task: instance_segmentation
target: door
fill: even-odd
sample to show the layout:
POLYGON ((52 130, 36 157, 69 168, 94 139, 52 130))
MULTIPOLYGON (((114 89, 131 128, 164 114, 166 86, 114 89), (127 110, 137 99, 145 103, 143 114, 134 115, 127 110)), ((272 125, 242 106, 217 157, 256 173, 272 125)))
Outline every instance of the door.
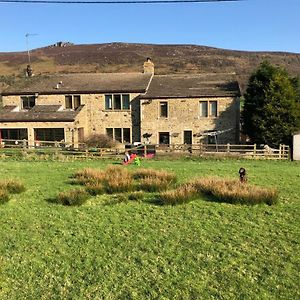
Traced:
POLYGON ((191 145, 192 143, 192 131, 184 131, 184 144, 186 144, 191 145))

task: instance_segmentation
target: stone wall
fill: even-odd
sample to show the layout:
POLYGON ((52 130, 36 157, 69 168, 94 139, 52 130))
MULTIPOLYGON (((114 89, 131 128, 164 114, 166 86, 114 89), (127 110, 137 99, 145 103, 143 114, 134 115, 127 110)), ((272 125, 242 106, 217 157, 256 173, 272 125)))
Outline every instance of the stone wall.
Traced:
POLYGON ((207 130, 222 130, 233 129, 218 136, 218 143, 237 143, 239 134, 239 99, 231 97, 217 97, 213 98, 203 98, 163 99, 141 100, 141 135, 147 133, 152 134, 150 141, 153 145, 159 143, 159 132, 170 132, 170 144, 183 144, 183 132, 186 130, 192 131, 192 143, 199 143, 201 140, 205 142, 204 138, 199 136, 200 133, 207 130), (200 101, 217 101, 217 117, 200 117, 200 101), (168 118, 160 117, 160 116, 160 102, 168 102, 168 118))

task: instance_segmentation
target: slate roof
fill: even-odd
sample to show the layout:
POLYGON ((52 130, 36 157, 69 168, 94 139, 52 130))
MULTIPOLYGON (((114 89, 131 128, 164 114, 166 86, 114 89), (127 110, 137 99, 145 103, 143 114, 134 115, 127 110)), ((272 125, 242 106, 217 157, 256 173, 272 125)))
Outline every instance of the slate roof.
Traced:
POLYGON ((5 106, 0 112, 0 122, 45 122, 49 121, 54 122, 73 122, 83 107, 84 105, 79 106, 76 110, 72 111, 73 110, 65 110, 59 111, 60 105, 35 105, 31 110, 25 111, 11 111, 17 106, 5 106))
POLYGON ((38 93, 41 94, 55 94, 78 93, 97 93, 116 92, 114 93, 131 92, 144 93, 146 90, 152 74, 134 73, 81 73, 79 74, 64 74, 35 76, 30 78, 24 78, 5 90, 1 95, 22 95, 38 93))
POLYGON ((198 97, 229 96, 240 96, 240 90, 239 85, 235 78, 235 74, 177 74, 175 75, 158 75, 154 76, 148 90, 141 98, 147 99, 164 98, 180 98, 198 97))

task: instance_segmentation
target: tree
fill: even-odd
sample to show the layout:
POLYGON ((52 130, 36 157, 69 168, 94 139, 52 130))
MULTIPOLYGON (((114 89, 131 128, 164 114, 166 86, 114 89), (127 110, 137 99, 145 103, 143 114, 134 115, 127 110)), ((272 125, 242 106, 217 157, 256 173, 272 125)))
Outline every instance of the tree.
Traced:
POLYGON ((292 134, 300 128, 300 88, 299 79, 290 77, 284 68, 274 66, 267 62, 263 62, 255 72, 250 76, 248 87, 245 94, 244 107, 242 114, 243 124, 243 131, 254 143, 267 144, 273 147, 278 147, 279 143, 290 144, 292 139, 292 134))

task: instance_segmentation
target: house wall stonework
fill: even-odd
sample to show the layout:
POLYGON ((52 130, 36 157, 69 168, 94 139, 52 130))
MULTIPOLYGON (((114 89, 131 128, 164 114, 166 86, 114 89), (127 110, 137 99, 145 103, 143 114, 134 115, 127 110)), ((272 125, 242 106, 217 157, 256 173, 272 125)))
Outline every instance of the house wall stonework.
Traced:
MULTIPOLYGON (((140 124, 139 119, 139 104, 138 93, 122 93, 130 95, 130 110, 105 110, 105 94, 81 94, 69 93, 71 94, 55 95, 39 95, 36 99, 36 105, 62 105, 63 109, 65 109, 65 95, 81 95, 81 104, 84 105, 72 126, 74 128, 84 128, 84 138, 86 138, 90 135, 95 134, 106 134, 106 128, 130 128, 132 138, 132 142, 140 140, 140 132, 139 128, 140 124)), ((21 96, 3 96, 3 105, 13 105, 21 107, 21 96)), ((11 128, 31 128, 30 122, 24 124, 19 122, 12 123, 10 122, 8 126, 11 128)), ((45 122, 38 122, 40 128, 43 128, 45 122)), ((50 122, 45 128, 49 126, 54 128, 54 123, 50 122)), ((0 127, 2 127, 3 122, 0 127)))
POLYGON ((234 143, 238 142, 238 136, 239 132, 238 128, 239 116, 239 100, 235 97, 211 97, 209 98, 183 98, 163 99, 141 100, 141 135, 147 133, 151 134, 150 143, 155 144, 159 143, 159 132, 170 132, 170 144, 183 144, 184 140, 184 136, 183 132, 186 130, 191 130, 193 135, 193 143, 199 143, 202 137, 194 136, 206 130, 223 130, 232 129, 218 136, 218 143, 234 143), (217 101, 217 117, 200 117, 200 101, 217 101), (160 117, 160 116, 160 102, 168 102, 168 118, 160 117))

